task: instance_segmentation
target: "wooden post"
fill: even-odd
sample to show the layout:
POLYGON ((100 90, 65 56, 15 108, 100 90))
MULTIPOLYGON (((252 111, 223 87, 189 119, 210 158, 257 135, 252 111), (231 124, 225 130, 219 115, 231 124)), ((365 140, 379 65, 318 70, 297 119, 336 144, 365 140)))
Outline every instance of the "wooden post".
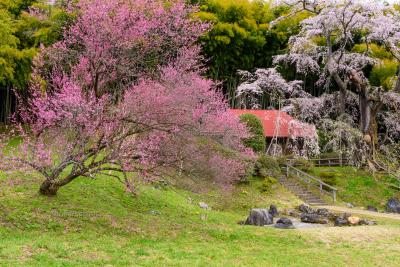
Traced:
POLYGON ((333 201, 335 204, 336 200, 336 190, 333 190, 333 201))

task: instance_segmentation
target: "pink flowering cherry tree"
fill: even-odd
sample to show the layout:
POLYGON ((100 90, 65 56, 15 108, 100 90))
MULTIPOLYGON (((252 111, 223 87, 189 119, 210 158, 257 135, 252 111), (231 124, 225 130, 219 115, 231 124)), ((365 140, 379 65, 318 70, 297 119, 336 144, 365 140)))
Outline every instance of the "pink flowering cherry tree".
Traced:
POLYGON ((246 151, 240 142, 246 135, 246 129, 227 109, 227 105, 211 81, 203 78, 196 72, 185 72, 170 66, 161 70, 159 80, 144 80, 126 90, 122 101, 116 105, 108 94, 99 98, 93 93, 87 93, 72 81, 65 78, 55 77, 52 81, 57 91, 51 94, 35 93, 28 106, 21 110, 19 114, 24 122, 30 126, 30 130, 25 130, 22 126, 18 133, 24 139, 15 149, 8 148, 3 144, 0 155, 1 159, 0 169, 7 171, 23 171, 34 170, 43 176, 44 180, 40 188, 40 193, 54 196, 61 187, 80 177, 94 178, 99 174, 117 178, 133 192, 134 184, 128 174, 133 172, 151 180, 177 169, 189 175, 195 173, 193 167, 213 170, 209 177, 222 184, 230 184, 244 174, 245 167, 244 158, 246 151), (231 152, 232 157, 227 157, 211 147, 221 147, 231 152))
POLYGON ((205 176, 220 184, 229 185, 244 174, 246 158, 252 155, 241 145, 241 139, 247 137, 246 129, 233 114, 228 112, 228 106, 217 86, 210 80, 203 78, 198 46, 194 42, 209 26, 192 20, 190 13, 196 9, 185 5, 183 1, 172 1, 168 6, 162 1, 135 0, 123 1, 81 0, 78 5, 78 17, 75 24, 65 32, 65 40, 49 48, 44 48, 37 60, 30 89, 31 98, 22 106, 22 99, 18 114, 21 122, 16 135, 22 137, 22 141, 15 147, 6 146, 8 137, 3 136, 0 145, 0 169, 8 172, 33 170, 41 175, 44 179, 40 187, 40 194, 55 195, 60 188, 79 178, 94 178, 98 175, 113 177, 125 184, 128 190, 134 192, 138 177, 149 182, 159 177, 178 174, 205 176))
POLYGON ((63 72, 74 78, 86 91, 93 90, 98 97, 105 93, 110 93, 115 98, 121 98, 124 90, 144 76, 157 77, 159 66, 167 66, 184 48, 191 47, 186 53, 198 53, 193 45, 202 34, 209 29, 209 24, 194 20, 193 15, 197 8, 186 4, 183 0, 171 1, 167 4, 163 1, 157 0, 128 0, 124 1, 114 0, 83 0, 71 6, 71 12, 78 13, 75 23, 65 31, 63 40, 46 49, 43 54, 44 66, 40 70, 43 77, 49 78, 52 71, 63 72))

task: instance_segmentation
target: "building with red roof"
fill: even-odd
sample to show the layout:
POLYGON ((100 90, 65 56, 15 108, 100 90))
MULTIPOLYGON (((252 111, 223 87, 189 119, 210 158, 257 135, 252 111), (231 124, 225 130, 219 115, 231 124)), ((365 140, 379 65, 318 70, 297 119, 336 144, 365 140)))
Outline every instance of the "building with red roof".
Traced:
POLYGON ((315 138, 316 134, 316 130, 314 125, 308 124, 295 119, 291 116, 285 112, 277 110, 254 110, 234 109, 229 110, 238 116, 245 114, 252 114, 258 117, 263 125, 264 131, 264 136, 267 138, 299 138, 315 138))

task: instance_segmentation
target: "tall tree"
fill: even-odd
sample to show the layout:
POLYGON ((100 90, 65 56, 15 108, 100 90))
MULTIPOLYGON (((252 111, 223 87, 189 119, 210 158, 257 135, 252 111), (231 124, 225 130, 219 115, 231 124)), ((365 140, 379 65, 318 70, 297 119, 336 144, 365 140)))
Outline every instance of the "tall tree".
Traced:
POLYGON ((306 10, 314 15, 302 21, 300 33, 290 39, 290 49, 288 54, 275 57, 275 63, 287 62, 295 65, 298 72, 305 74, 315 71, 319 73, 318 85, 328 87, 335 85, 340 90, 340 114, 346 114, 346 101, 350 90, 358 94, 359 104, 359 122, 360 128, 373 149, 378 142, 377 137, 378 127, 376 118, 383 106, 384 92, 379 88, 371 87, 365 75, 367 68, 378 63, 369 53, 359 53, 352 50, 356 42, 364 42, 368 48, 373 36, 375 41, 384 42, 388 39, 380 39, 373 26, 375 22, 387 16, 382 5, 374 3, 349 0, 328 0, 324 1, 295 0, 282 2, 291 6, 292 10, 290 14, 306 10))

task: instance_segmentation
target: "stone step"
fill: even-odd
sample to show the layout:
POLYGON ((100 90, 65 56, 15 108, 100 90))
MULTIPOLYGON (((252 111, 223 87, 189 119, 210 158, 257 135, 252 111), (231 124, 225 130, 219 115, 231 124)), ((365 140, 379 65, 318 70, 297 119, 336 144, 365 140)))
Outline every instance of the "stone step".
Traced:
POLYGON ((323 206, 328 204, 325 201, 321 199, 313 193, 309 191, 308 191, 306 187, 294 181, 289 181, 286 179, 280 179, 281 184, 291 191, 297 196, 308 204, 310 205, 317 206, 323 206))

